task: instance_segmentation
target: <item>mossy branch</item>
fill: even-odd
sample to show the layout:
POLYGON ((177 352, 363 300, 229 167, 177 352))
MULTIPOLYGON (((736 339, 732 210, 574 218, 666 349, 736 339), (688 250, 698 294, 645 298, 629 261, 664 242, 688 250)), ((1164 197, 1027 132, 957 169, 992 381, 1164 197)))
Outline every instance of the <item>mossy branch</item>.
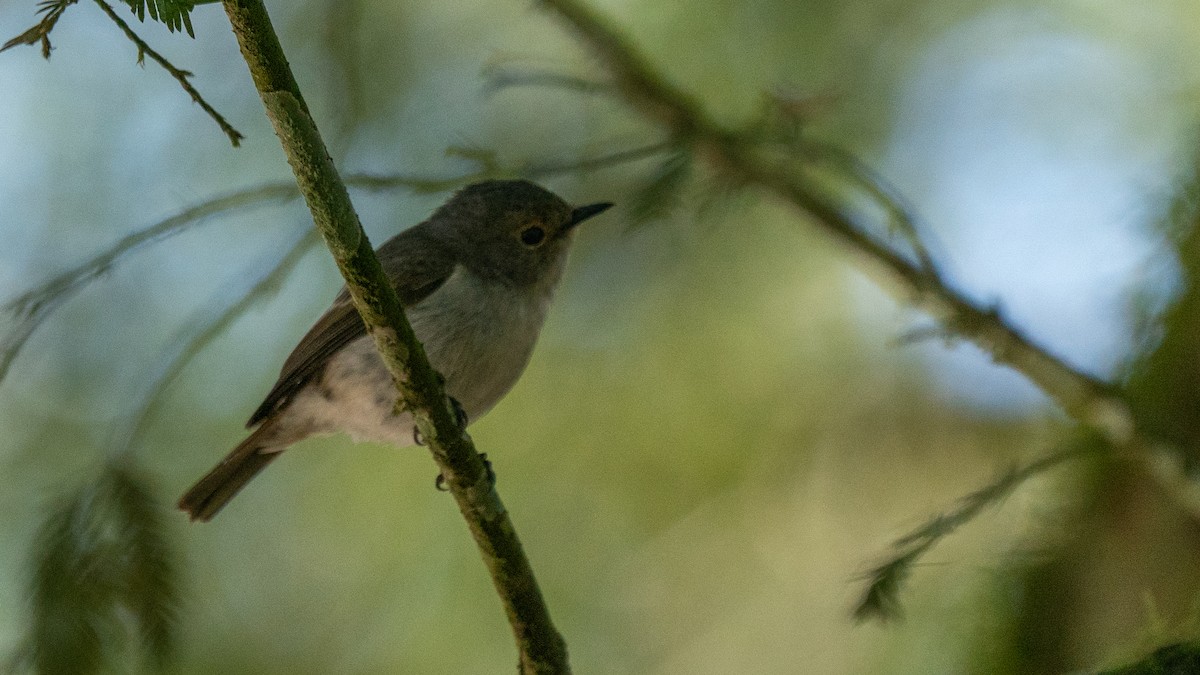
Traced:
POLYGON ((507 513, 469 437, 460 428, 441 383, 405 317, 394 290, 388 282, 354 210, 346 188, 336 170, 302 96, 261 0, 225 0, 224 6, 259 94, 318 228, 346 280, 348 290, 398 388, 403 406, 411 412, 474 537, 507 613, 518 647, 522 673, 569 673, 565 642, 553 625, 529 563, 507 513))

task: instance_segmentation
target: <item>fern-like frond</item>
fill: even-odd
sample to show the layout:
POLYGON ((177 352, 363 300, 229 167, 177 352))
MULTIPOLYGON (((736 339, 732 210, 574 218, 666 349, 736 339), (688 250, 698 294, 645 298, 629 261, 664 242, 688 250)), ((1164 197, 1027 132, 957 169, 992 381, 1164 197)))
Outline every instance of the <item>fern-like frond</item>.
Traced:
POLYGON ((195 37, 190 17, 190 13, 197 3, 187 0, 124 0, 140 21, 144 22, 147 14, 155 21, 162 23, 172 32, 183 29, 191 37, 195 37))
POLYGON ((142 651, 161 668, 171 651, 176 602, 175 556, 165 536, 163 518, 146 480, 125 461, 107 465, 101 474, 46 516, 35 545, 31 590, 32 620, 21 658, 38 672, 83 674, 121 669, 116 660, 129 652, 122 645, 130 641, 128 627, 131 617, 140 634, 135 639, 142 651))

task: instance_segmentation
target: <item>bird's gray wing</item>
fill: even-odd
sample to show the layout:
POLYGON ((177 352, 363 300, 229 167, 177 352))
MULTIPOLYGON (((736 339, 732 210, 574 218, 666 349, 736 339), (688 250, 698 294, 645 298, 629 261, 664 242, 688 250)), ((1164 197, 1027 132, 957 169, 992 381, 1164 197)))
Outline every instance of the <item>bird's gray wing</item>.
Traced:
MULTIPOLYGON (((330 357, 349 343, 366 334, 364 323, 351 301, 347 290, 343 288, 332 305, 300 341, 284 363, 279 378, 247 423, 248 428, 258 424, 282 408, 315 376, 322 372, 330 357)), ((377 251, 387 275, 394 284, 402 306, 410 308, 437 290, 454 271, 454 258, 439 247, 430 246, 428 240, 420 239, 425 246, 413 247, 417 237, 406 237, 407 232, 388 241, 377 251), (412 255, 412 248, 421 248, 421 255, 412 255)))

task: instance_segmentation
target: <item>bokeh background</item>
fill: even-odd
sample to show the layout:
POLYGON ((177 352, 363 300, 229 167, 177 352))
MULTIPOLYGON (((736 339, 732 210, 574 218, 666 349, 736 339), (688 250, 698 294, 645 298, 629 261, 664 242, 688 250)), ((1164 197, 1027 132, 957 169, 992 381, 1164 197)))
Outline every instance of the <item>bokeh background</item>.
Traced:
MULTIPOLYGON (((1199 637, 1197 526, 1137 476, 1099 478, 1096 463, 1073 462, 1032 482, 931 551, 902 590, 903 620, 857 625, 850 616, 867 572, 896 538, 1012 467, 1057 449, 1072 432, 1069 421, 1017 373, 992 365, 971 346, 901 339, 929 321, 904 307, 801 217, 755 192, 725 195, 700 176, 657 216, 641 222, 621 207, 584 230, 530 369, 510 396, 471 431, 495 464, 503 494, 579 673, 1031 673, 1112 667, 1167 641, 1199 637)), ((594 1, 670 76, 731 125, 753 116, 767 93, 813 102, 810 133, 858 153, 914 204, 935 254, 953 281, 1079 368, 1108 379, 1126 378, 1163 330, 1159 318, 1187 284, 1165 215, 1193 158, 1200 96, 1200 9, 1192 2, 857 1, 703 0, 675 3, 594 1)), ((93 478, 109 456, 133 453, 166 513, 178 494, 243 436, 242 423, 272 383, 284 356, 338 290, 339 277, 319 246, 218 336, 163 390, 151 385, 186 341, 256 282, 311 225, 302 204, 271 203, 201 223, 122 259, 39 327, 0 387, 0 652, 16 650, 27 632, 37 528, 54 504, 93 478), (132 421, 152 393, 156 404, 135 434, 132 421)), ((166 536, 178 552, 178 652, 163 668, 176 673, 508 673, 516 659, 500 605, 450 497, 432 490, 435 467, 426 454, 329 438, 297 445, 207 526, 167 512, 166 536)), ((0 302, 11 298, 166 216, 224 193, 291 178, 222 13, 210 4, 194 11, 195 41, 156 24, 135 24, 247 138, 237 150, 159 68, 135 66, 135 50, 92 4, 82 3, 59 22, 49 63, 30 47, 0 54, 0 302)), ((312 1, 268 4, 300 83, 343 171, 454 177, 475 167, 446 148, 486 150, 507 166, 567 162, 660 140, 656 131, 615 99, 540 86, 488 90, 486 72, 498 67, 599 75, 570 31, 528 2, 312 1)), ((656 169, 649 160, 549 177, 543 182, 572 201, 629 203, 656 169)), ((366 229, 377 242, 420 220, 448 195, 394 190, 354 193, 366 229)), ((0 4, 0 38, 18 34, 34 21, 30 0, 0 4)))

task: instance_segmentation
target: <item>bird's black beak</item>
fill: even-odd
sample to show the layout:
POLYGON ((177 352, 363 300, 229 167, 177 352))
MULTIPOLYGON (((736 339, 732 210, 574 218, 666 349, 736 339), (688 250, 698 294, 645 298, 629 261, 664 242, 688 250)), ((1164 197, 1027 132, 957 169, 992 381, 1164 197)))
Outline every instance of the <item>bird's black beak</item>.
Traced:
POLYGON ((586 220, 605 211, 614 205, 610 202, 603 202, 574 208, 567 223, 563 228, 564 231, 572 228, 586 220))

